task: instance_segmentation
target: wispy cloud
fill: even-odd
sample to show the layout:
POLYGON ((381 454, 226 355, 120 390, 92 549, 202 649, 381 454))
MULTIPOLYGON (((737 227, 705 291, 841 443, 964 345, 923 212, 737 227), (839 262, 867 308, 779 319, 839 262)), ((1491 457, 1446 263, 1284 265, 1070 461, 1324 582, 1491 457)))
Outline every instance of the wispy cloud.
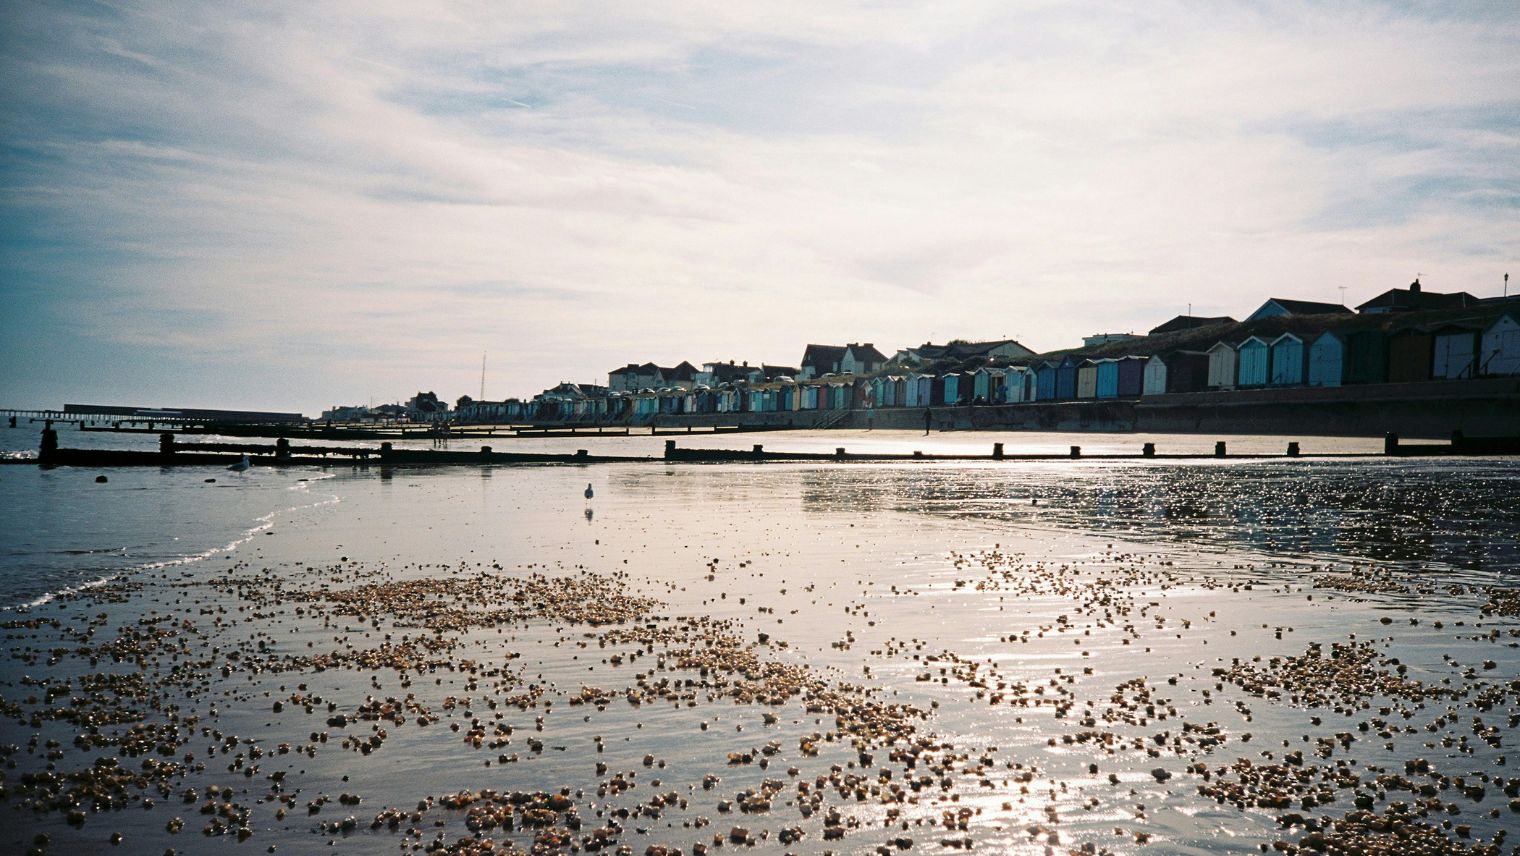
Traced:
POLYGON ((77 398, 307 408, 430 387, 452 396, 475 388, 479 352, 489 350, 502 377, 493 394, 526 394, 562 379, 594 380, 627 360, 795 360, 804 342, 867 339, 889 348, 939 335, 1019 335, 1035 348, 1059 348, 1096 329, 1145 329, 1191 302, 1199 312, 1243 314, 1267 295, 1360 300, 1422 272, 1431 288, 1493 293, 1520 235, 1520 13, 1504 4, 1470 8, 1415 4, 678 4, 294 4, 246 10, 153 1, 94 7, 8 3, 0 51, 4 223, 0 328, 1 398, 30 404, 77 398), (40 348, 69 365, 31 368, 40 348))

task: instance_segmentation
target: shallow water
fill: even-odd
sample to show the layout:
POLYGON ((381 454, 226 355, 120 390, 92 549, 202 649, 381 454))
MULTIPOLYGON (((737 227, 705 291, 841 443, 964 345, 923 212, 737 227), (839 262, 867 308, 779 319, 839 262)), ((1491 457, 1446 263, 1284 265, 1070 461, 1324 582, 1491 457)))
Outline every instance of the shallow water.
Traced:
MULTIPOLYGON (((379 810, 469 788, 552 792, 568 786, 588 830, 625 808, 616 843, 675 845, 687 853, 742 824, 771 852, 862 852, 909 837, 920 851, 967 839, 978 852, 1043 852, 1045 847, 1239 853, 1308 831, 1277 822, 1289 810, 1219 804, 1202 792, 1239 758, 1270 766, 1301 749, 1311 770, 1348 762, 1365 780, 1327 805, 1290 809, 1309 818, 1346 816, 1358 792, 1382 805, 1411 795, 1373 780, 1419 756, 1445 776, 1504 776, 1504 747, 1480 739, 1473 717, 1502 727, 1520 712, 1516 617, 1481 612, 1496 592, 1516 589, 1520 469, 1507 461, 1472 460, 804 466, 650 465, 393 470, 253 471, 246 480, 194 469, 113 471, 106 486, 84 471, 0 468, 1 507, 33 533, 4 559, 14 604, 37 600, 26 573, 40 563, 52 582, 186 557, 189 561, 126 573, 130 586, 108 585, 11 615, 64 618, 60 628, 11 627, 0 692, 23 712, 47 707, 23 675, 74 679, 100 672, 184 675, 158 702, 133 701, 144 722, 163 722, 166 705, 202 718, 169 757, 195 756, 154 806, 87 813, 82 827, 19 807, 18 772, 45 766, 47 737, 59 738, 59 771, 87 766, 92 753, 72 746, 75 723, 6 718, 0 741, 18 746, 5 777, 16 822, 0 835, 0 850, 20 850, 40 831, 52 836, 52 853, 99 846, 120 830, 128 853, 237 848, 235 836, 202 836, 207 817, 180 797, 186 787, 230 786, 248 812, 249 846, 370 852, 468 836, 461 811, 429 807, 411 835, 369 825, 379 810), (659 600, 635 621, 600 627, 548 616, 464 629, 436 668, 311 668, 280 658, 342 653, 427 635, 384 609, 349 614, 310 594, 387 581, 570 578, 586 571, 611 604, 620 588, 659 600), (711 680, 676 665, 665 644, 619 641, 615 633, 679 627, 694 617, 743 639, 760 661, 797 668, 854 698, 921 709, 913 738, 932 744, 907 767, 888 742, 851 746, 845 734, 804 755, 799 741, 835 729, 834 713, 809 712, 796 697, 780 705, 738 704, 708 683, 684 701, 626 702, 625 690, 659 680, 711 680), (1369 692, 1339 703, 1292 701, 1309 681, 1289 677, 1273 699, 1214 672, 1306 654, 1317 644, 1372 645, 1367 674, 1386 670, 1459 695, 1415 700, 1369 692), (98 614, 97 646, 154 617, 173 616, 175 648, 121 661, 42 652, 87 644, 68 638, 98 614), (370 755, 339 743, 372 733, 372 723, 330 728, 331 713, 407 692, 441 719, 432 725, 396 724, 370 755), (843 838, 826 840, 822 811, 803 818, 796 784, 828 776, 823 805, 841 811, 843 838), (772 779, 785 785, 767 813, 720 812, 718 803, 772 779), (477 720, 515 726, 501 749, 473 749, 448 727, 477 720), (137 545, 120 565, 58 544, 137 545), (617 692, 604 707, 569 704, 585 685, 617 692), (652 795, 674 791, 689 804, 640 815, 652 795), (881 789, 920 779, 912 800, 882 800, 881 789), (837 789, 838 776, 865 775, 863 799, 837 789), (1321 740, 1344 732, 1354 739, 1320 759, 1321 740), (359 822, 351 833, 322 829, 349 814, 359 822), (597 795, 620 770, 631 789, 597 795), (779 830, 797 826, 805 837, 783 847, 779 830), (755 762, 728 765, 728 752, 755 752, 755 762), (311 755, 276 754, 279 743, 311 748, 311 755), (964 832, 942 821, 969 808, 964 832), (472 706, 444 709, 448 695, 475 699, 472 706), (289 697, 321 696, 309 714, 289 697), (164 829, 173 815, 187 821, 178 835, 164 829), (525 708, 505 699, 540 692, 525 708), (296 797, 277 819, 278 795, 296 797)), ((1486 840, 1514 821, 1500 785, 1474 800, 1441 788, 1442 813, 1486 840)), ((496 830, 494 838, 527 846, 532 836, 496 830)))

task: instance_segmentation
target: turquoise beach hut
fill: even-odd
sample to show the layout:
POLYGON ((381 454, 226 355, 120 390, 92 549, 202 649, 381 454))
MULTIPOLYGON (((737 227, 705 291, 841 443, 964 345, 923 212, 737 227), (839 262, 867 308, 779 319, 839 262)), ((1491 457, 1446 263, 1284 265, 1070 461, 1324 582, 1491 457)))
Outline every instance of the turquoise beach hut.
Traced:
POLYGON ((1095 397, 1102 399, 1113 399, 1118 397, 1119 361, 1111 358, 1096 360, 1095 369, 1095 397))
POLYGON ((1239 345, 1237 350, 1238 368, 1238 386, 1242 388, 1266 386, 1269 378, 1270 356, 1270 345, 1264 340, 1255 336, 1251 336, 1239 345))

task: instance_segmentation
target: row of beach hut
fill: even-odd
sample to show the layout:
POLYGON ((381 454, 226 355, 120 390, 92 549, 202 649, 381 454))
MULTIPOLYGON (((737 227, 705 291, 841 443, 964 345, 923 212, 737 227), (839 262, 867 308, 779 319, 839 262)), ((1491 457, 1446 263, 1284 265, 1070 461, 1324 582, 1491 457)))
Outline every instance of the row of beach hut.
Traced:
POLYGON ((832 375, 801 381, 785 378, 759 383, 722 384, 714 388, 644 390, 612 394, 605 405, 578 405, 594 412, 572 416, 646 421, 660 415, 824 411, 863 408, 917 408, 971 404, 1012 404, 1043 401, 1119 399, 1173 393, 1280 387, 1320 387, 1520 375, 1520 311, 1509 310, 1486 327, 1458 324, 1384 332, 1376 329, 1322 331, 1313 337, 1287 331, 1273 338, 1252 335, 1240 341, 1219 341, 1205 350, 1175 350, 1154 355, 1093 358, 1072 354, 1059 359, 1002 367, 985 366, 974 371, 937 373, 906 371, 866 377, 832 375))

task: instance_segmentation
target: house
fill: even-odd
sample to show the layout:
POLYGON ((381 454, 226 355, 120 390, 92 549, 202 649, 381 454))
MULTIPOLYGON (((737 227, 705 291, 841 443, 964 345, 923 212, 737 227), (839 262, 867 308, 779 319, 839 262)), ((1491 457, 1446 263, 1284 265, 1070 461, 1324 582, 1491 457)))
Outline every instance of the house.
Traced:
POLYGON ((1096 362, 1083 359, 1077 367, 1076 372, 1076 378, 1075 399, 1096 399, 1097 385, 1097 376, 1098 370, 1096 362))
POLYGON ((847 346, 807 344, 797 377, 801 379, 811 379, 821 377, 826 374, 839 374, 842 370, 841 366, 847 346))
POLYGON ((1269 298, 1263 305, 1244 320, 1250 322, 1274 317, 1298 315, 1353 314, 1351 310, 1340 304, 1336 304, 1278 298, 1269 298))
POLYGON ((1482 328, 1475 326, 1448 323, 1432 331, 1433 360, 1431 376, 1435 379, 1470 379, 1477 376, 1477 361, 1481 346, 1482 328))
POLYGON ((410 421, 431 423, 442 422, 448 418, 448 408, 445 402, 440 401, 435 392, 419 392, 406 402, 406 415, 410 421))
POLYGON ((1118 359, 1117 396, 1123 398, 1137 397, 1142 394, 1144 369, 1149 357, 1131 355, 1118 359))
POLYGON ((1206 385, 1208 389, 1233 389, 1237 382, 1236 368, 1237 364, 1236 348, 1228 342, 1220 341, 1206 351, 1209 361, 1206 385))
POLYGON ((1508 309, 1484 331, 1481 341, 1481 357, 1479 367, 1480 374, 1487 376, 1500 376, 1520 374, 1520 309, 1508 309))
POLYGON ((1211 317, 1202 317, 1187 315, 1180 315, 1148 331, 1149 336, 1159 335, 1172 332, 1187 330, 1216 325, 1237 323, 1233 318, 1225 316, 1211 317))
POLYGON ((762 364, 760 368, 761 377, 767 379, 791 378, 795 379, 798 373, 797 367, 766 364, 762 364))
POLYGON ((880 371, 888 359, 870 343, 850 343, 845 347, 845 351, 841 358, 839 371, 846 374, 869 374, 880 371))
POLYGON ((1384 314, 1409 311, 1466 307, 1476 305, 1479 299, 1465 292, 1445 294, 1423 291, 1420 281, 1416 278, 1407 289, 1391 289, 1356 307, 1357 312, 1363 314, 1384 314))
POLYGON ((1433 338, 1429 332, 1416 328, 1407 328, 1393 333, 1388 338, 1388 371, 1387 380, 1391 383, 1425 381, 1430 380, 1433 360, 1433 338))
POLYGON ((631 363, 623 367, 609 372, 609 389, 615 392, 635 392, 642 389, 659 387, 662 383, 661 369, 655 364, 651 362, 640 365, 631 363))
POLYGON ((1256 336, 1250 336, 1237 347, 1237 385, 1242 388, 1266 386, 1269 378, 1270 348, 1265 340, 1256 336))
POLYGON ((996 359, 1010 360, 1034 355, 1031 350, 1012 339, 973 342, 962 340, 954 340, 944 346, 927 342, 919 346, 898 351, 890 361, 896 364, 923 364, 941 360, 952 361, 992 360, 996 359))
POLYGON ((769 376, 759 367, 750 367, 747 361, 737 364, 732 360, 725 362, 714 362, 704 363, 701 371, 697 373, 695 380, 697 385, 715 387, 722 383, 745 382, 759 382, 769 376))
POLYGON ((1316 338, 1308 347, 1307 368, 1307 383, 1311 386, 1341 386, 1343 379, 1345 356, 1345 343, 1341 336, 1332 331, 1326 331, 1316 338))
POLYGON ((1307 361, 1307 355, 1303 340, 1289 331, 1275 338, 1270 345, 1270 369, 1269 386, 1295 386, 1304 385, 1307 361))
POLYGON ((1119 363, 1117 359, 1107 358, 1096 361, 1095 398, 1112 399, 1118 397, 1118 387, 1119 363))

